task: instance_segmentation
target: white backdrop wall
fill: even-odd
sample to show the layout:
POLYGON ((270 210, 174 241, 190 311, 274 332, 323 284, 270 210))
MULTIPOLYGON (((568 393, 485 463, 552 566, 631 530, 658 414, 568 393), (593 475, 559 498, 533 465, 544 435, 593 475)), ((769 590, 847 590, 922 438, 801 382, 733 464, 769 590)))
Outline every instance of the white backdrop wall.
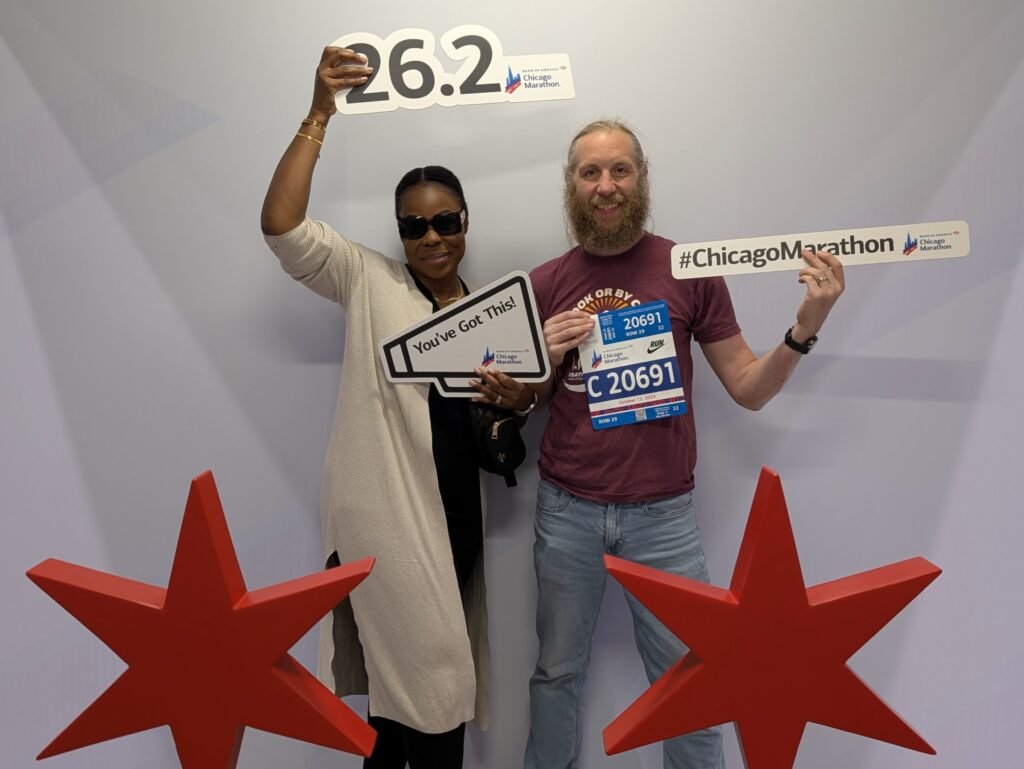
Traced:
MULTIPOLYGON (((190 477, 214 469, 248 585, 258 587, 313 571, 320 565, 318 483, 343 353, 343 314, 285 277, 258 235, 258 212, 273 167, 307 108, 321 46, 351 30, 381 35, 412 25, 439 35, 458 24, 480 23, 497 33, 507 54, 568 53, 578 90, 575 101, 394 112, 333 120, 314 185, 311 211, 354 238, 399 256, 390 203, 394 182, 411 166, 441 162, 462 175, 473 216, 465 271, 477 283, 539 264, 564 250, 559 166, 572 131, 595 116, 620 115, 636 124, 652 161, 655 230, 684 241, 964 218, 970 223, 974 250, 969 259, 849 269, 848 292, 783 394, 759 414, 732 404, 701 360, 692 394, 699 426, 698 507, 714 582, 728 583, 758 470, 767 463, 782 475, 809 585, 914 555, 924 555, 946 569, 942 577, 852 660, 859 674, 938 747, 937 759, 814 726, 809 727, 796 765, 840 769, 1019 765, 1016 734, 1024 707, 1020 543, 1021 330, 1024 325, 1024 188, 1024 4, 1016 0, 827 3, 793 0, 774 2, 351 3, 299 0, 288 3, 5 0, 0 7, 0 474, 3 495, 0 591, 0 766, 23 769, 123 668, 113 654, 25 579, 24 570, 50 555, 160 585, 165 584, 190 477)), ((493 483, 486 540, 495 660, 493 727, 469 736, 467 767, 518 767, 527 729, 527 681, 535 657, 531 466, 512 493, 493 483)), ((621 591, 611 584, 598 629, 585 707, 584 767, 660 767, 657 747, 608 758, 601 751, 600 730, 645 688, 621 591)), ((802 293, 793 273, 729 279, 745 337, 759 351, 778 343, 802 293)), ((157 769, 177 766, 168 730, 157 730, 48 760, 51 768, 157 769)), ((239 764, 247 769, 357 767, 353 757, 249 730, 239 764)), ((312 665, 312 634, 293 653, 312 665)), ((528 426, 534 462, 542 415, 528 426)), ((729 728, 729 764, 742 765, 729 728)))

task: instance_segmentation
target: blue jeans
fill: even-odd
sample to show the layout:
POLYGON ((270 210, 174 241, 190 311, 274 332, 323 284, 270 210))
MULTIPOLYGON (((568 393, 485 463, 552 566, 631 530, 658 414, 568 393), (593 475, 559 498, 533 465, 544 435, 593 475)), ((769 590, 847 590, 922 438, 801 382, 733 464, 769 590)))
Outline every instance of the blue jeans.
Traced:
MULTIPOLYGON (((525 758, 525 769, 576 769, 580 745, 581 702, 593 633, 606 585, 605 552, 654 568, 708 582, 708 574, 693 507, 692 493, 655 501, 626 504, 605 504, 579 498, 542 478, 538 490, 534 554, 538 586, 537 629, 539 640, 539 659, 530 683, 531 723, 525 758)), ((688 651, 684 644, 627 591, 625 594, 633 617, 635 641, 651 683, 688 651)), ((724 765, 720 730, 713 728, 663 742, 665 769, 721 769, 724 765)))

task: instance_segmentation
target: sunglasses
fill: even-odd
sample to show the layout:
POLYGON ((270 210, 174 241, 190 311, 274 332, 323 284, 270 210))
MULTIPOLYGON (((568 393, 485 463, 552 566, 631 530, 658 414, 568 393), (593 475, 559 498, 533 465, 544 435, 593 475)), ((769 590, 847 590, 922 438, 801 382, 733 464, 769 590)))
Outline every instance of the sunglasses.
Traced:
POLYGON ((404 216, 397 219, 400 237, 404 240, 418 239, 425 236, 429 228, 433 229, 438 236, 450 236, 462 232, 465 213, 464 209, 457 212, 439 213, 429 220, 419 216, 404 216))

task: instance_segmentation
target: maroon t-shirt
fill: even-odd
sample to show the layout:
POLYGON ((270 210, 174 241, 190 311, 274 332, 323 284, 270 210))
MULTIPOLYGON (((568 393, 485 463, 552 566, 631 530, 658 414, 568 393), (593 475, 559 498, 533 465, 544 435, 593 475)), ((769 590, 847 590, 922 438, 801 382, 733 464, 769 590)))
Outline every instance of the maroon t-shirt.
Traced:
POLYGON ((725 282, 721 278, 673 279, 669 254, 674 242, 647 233, 636 246, 611 258, 591 255, 578 246, 561 256, 534 269, 530 275, 542 322, 555 314, 572 309, 595 313, 663 299, 667 303, 687 404, 687 414, 597 431, 592 427, 577 349, 570 351, 556 373, 555 387, 550 404, 550 418, 541 442, 539 469, 542 477, 581 497, 602 502, 637 502, 677 495, 693 489, 696 451, 692 396, 692 363, 690 339, 703 344, 723 340, 740 332, 725 282))

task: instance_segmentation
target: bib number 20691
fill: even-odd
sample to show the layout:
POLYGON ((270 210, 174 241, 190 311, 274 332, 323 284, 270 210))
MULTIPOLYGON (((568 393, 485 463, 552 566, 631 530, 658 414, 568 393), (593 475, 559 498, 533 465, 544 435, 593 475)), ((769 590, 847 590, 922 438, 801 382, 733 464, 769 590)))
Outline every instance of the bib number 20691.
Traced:
POLYGON ((629 367, 624 367, 593 374, 587 377, 587 389, 591 399, 619 398, 626 396, 643 394, 651 391, 679 387, 678 369, 675 364, 675 359, 667 359, 646 364, 641 364, 629 367))

